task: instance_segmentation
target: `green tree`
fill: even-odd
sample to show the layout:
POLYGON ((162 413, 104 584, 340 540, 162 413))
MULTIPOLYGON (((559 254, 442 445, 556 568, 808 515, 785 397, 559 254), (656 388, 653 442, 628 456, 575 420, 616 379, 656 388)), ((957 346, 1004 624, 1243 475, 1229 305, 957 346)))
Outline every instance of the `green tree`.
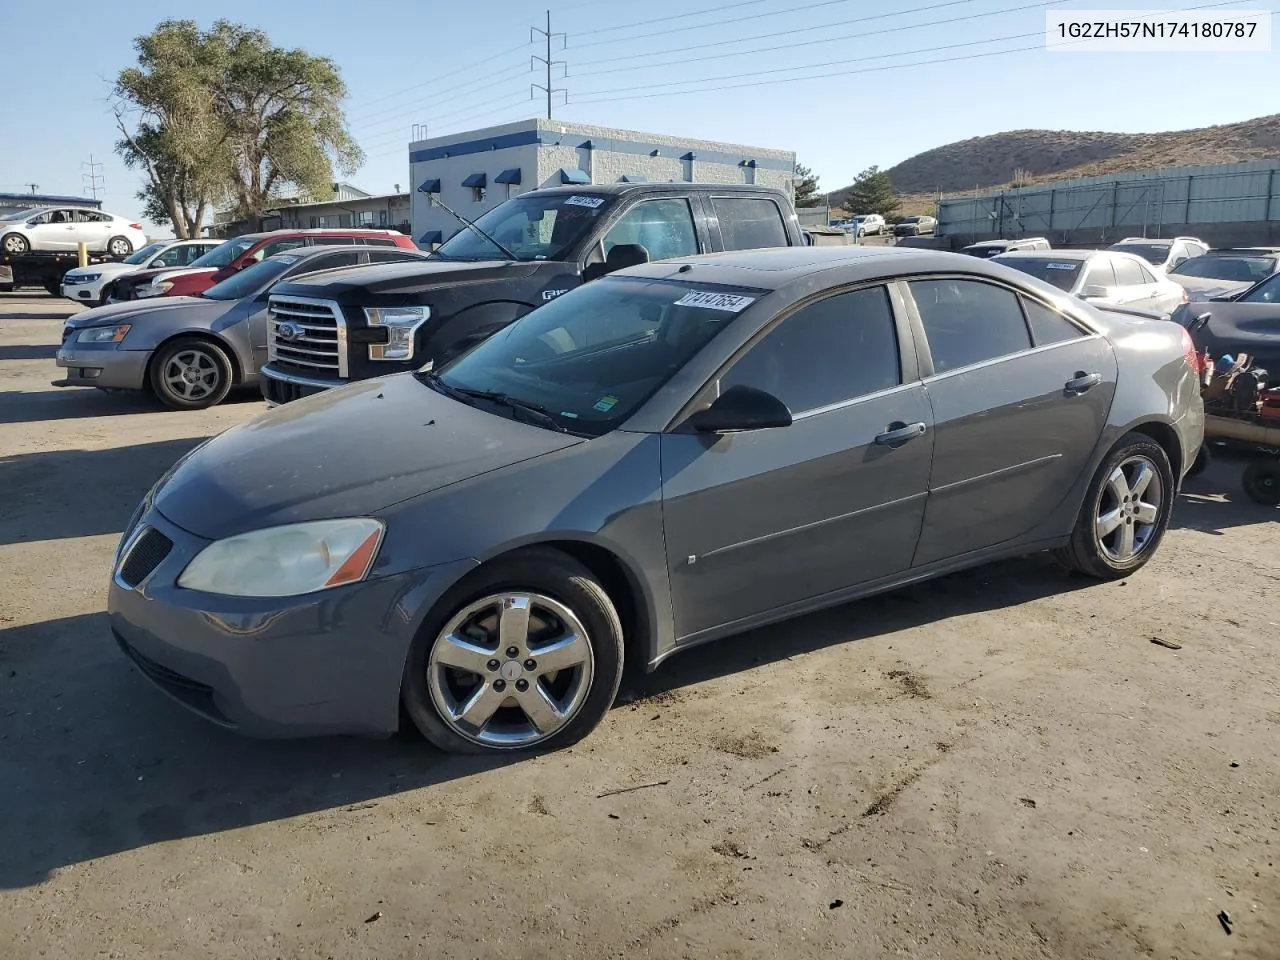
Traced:
POLYGON ((794 192, 794 203, 797 208, 822 206, 825 198, 819 192, 818 178, 811 169, 804 165, 796 163, 793 176, 794 192))
POLYGON ((843 204, 854 214, 879 214, 888 219, 896 213, 901 204, 895 193, 888 173, 873 165, 857 175, 843 204))

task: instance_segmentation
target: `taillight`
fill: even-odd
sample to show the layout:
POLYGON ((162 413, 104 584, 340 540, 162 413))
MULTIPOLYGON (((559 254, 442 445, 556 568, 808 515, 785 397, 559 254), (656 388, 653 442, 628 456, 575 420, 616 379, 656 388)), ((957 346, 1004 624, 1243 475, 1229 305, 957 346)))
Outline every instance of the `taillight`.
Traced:
POLYGON ((1180 327, 1182 345, 1184 352, 1184 356, 1189 367, 1198 373, 1200 372, 1200 360, 1198 351, 1188 331, 1185 327, 1180 327))
POLYGON ((140 223, 130 223, 129 226, 132 229, 139 230, 143 229, 140 223))

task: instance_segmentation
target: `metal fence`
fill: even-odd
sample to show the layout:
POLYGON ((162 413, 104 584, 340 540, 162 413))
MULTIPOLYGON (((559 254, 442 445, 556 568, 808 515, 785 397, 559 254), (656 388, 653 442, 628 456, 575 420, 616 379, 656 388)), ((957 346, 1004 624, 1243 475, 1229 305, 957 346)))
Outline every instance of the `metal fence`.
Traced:
POLYGON ((964 241, 997 237, 1046 236, 1061 242, 1110 242, 1127 235, 1158 237, 1185 234, 1190 227, 1258 225, 1251 229, 1218 231, 1270 237, 1280 214, 1280 161, 1266 160, 1229 165, 1171 168, 1144 173, 1091 178, 940 200, 938 233, 964 241))

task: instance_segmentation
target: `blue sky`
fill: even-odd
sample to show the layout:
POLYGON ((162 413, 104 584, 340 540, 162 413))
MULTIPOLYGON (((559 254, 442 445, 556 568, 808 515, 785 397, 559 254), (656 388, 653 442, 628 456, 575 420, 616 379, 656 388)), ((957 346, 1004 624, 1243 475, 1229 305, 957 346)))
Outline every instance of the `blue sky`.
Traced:
MULTIPOLYGON (((556 116, 601 125, 791 149, 820 175, 823 189, 842 187, 869 164, 887 167, 919 151, 968 137, 1027 127, 1146 132, 1239 121, 1277 111, 1273 88, 1280 54, 1062 54, 1042 50, 1046 9, 1191 9, 1205 0, 1159 5, 1142 0, 1033 3, 1028 0, 752 0, 649 0, 641 4, 602 0, 551 0, 553 30, 569 35, 554 57, 567 62, 569 101, 556 116), (985 54, 1024 47, 1036 48, 994 56, 985 54), (819 79, 772 83, 797 76, 819 79)), ((374 193, 388 192, 408 179, 406 146, 412 123, 426 123, 432 136, 541 115, 543 100, 529 100, 529 56, 543 49, 529 43, 529 27, 544 24, 546 4, 503 0, 367 0, 359 4, 329 0, 230 0, 103 5, 85 0, 62 0, 54 5, 5 3, 3 45, 13 78, 0 100, 0 191, 20 191, 37 182, 41 192, 79 194, 85 191, 81 164, 92 156, 103 164, 106 209, 136 216, 140 175, 124 169, 112 151, 117 136, 106 98, 112 77, 133 60, 132 40, 166 16, 208 23, 218 16, 260 27, 277 43, 333 58, 349 85, 348 119, 369 160, 349 181, 374 193), (93 28, 65 47, 58 38, 68 22, 93 28)), ((1224 11, 1269 9, 1261 0, 1222 4, 1224 11)))

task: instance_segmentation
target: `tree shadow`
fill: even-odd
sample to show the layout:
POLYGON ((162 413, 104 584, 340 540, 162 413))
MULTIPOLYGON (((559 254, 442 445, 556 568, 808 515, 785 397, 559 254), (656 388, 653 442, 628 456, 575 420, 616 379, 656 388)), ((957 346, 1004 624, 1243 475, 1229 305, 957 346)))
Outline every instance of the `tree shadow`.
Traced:
MULTIPOLYGON (((108 393, 96 389, 75 387, 40 391, 0 391, 0 424, 49 422, 59 420, 129 415, 142 413, 165 414, 191 413, 199 416, 200 411, 177 411, 169 409, 147 391, 124 391, 108 393)), ((235 387, 219 406, 249 402, 263 403, 259 387, 235 387)), ((4 359, 3 348, 0 348, 0 359, 4 359)))

